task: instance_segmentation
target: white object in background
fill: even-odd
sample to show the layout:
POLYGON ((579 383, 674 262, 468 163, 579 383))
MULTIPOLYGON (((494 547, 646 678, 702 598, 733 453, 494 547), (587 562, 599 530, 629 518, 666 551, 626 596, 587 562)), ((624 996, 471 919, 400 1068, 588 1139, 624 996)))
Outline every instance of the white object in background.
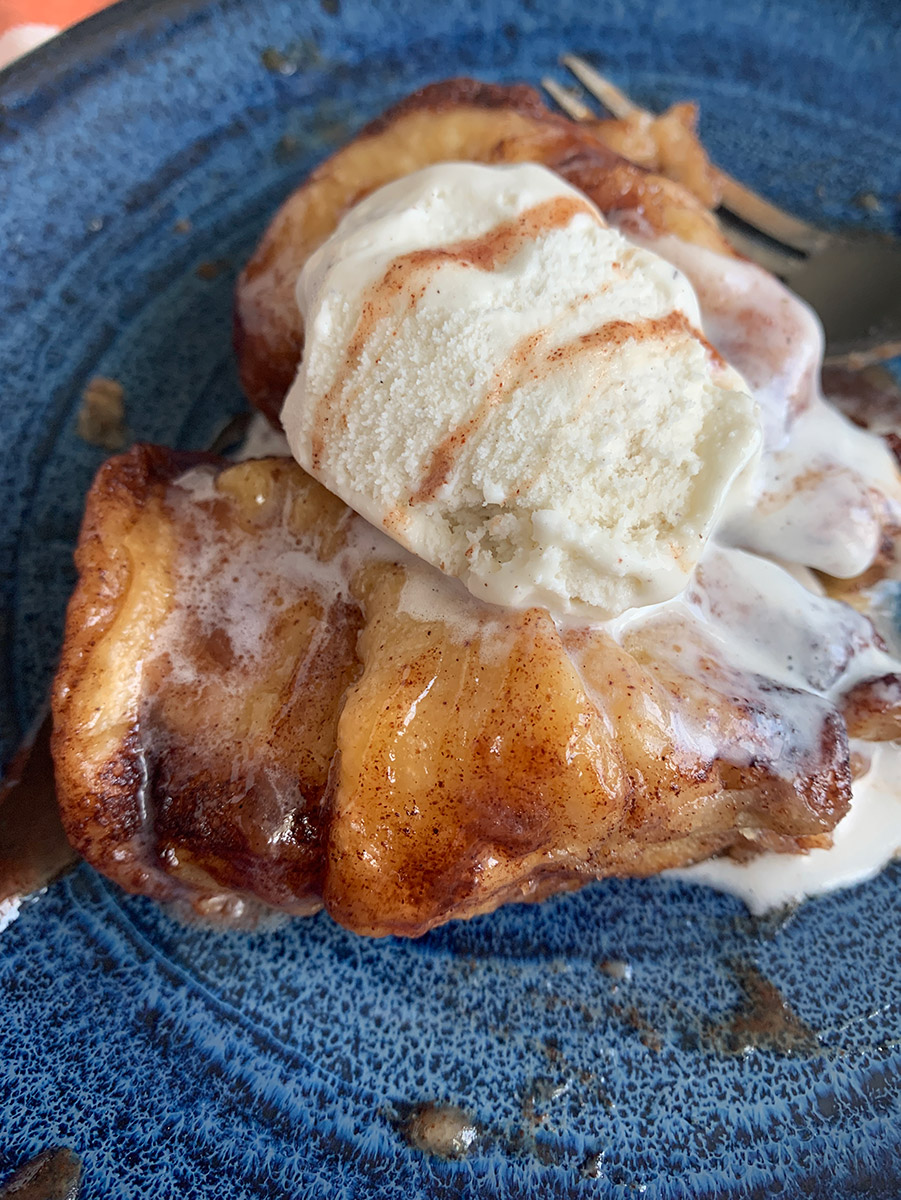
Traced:
POLYGON ((9 64, 19 57, 27 53, 55 35, 60 31, 57 26, 33 23, 15 26, 0 35, 0 68, 9 64))

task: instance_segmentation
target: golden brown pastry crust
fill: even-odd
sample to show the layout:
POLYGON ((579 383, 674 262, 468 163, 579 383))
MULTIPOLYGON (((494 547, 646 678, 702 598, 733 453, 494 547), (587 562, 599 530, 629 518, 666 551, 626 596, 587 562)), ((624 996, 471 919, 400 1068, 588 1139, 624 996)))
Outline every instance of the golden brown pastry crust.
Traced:
POLYGON ((646 875, 721 853, 822 845, 849 802, 848 753, 842 718, 825 702, 809 696, 806 713, 820 735, 788 772, 769 734, 783 697, 773 684, 762 707, 712 654, 700 680, 683 677, 663 652, 674 632, 662 627, 621 646, 597 631, 560 633, 544 610, 506 611, 465 600, 465 620, 416 614, 402 598, 411 574, 432 569, 364 555, 348 573, 348 590, 319 588, 281 570, 300 550, 332 566, 365 523, 287 459, 236 464, 139 446, 103 466, 89 498, 77 560, 81 578, 69 608, 64 653, 54 693, 54 750, 62 812, 71 840, 90 862, 128 889, 207 906, 235 893, 296 914, 324 905, 339 922, 360 933, 416 935, 449 919, 484 913, 512 900, 532 900, 607 875, 646 875), (258 589, 263 579, 262 635, 251 661, 239 654, 232 598, 258 589), (693 721, 701 721, 723 753, 705 755, 679 735, 693 721))
POLYGON ((250 401, 276 424, 282 403, 295 374, 303 346, 303 328, 294 293, 297 277, 310 254, 332 233, 345 211, 377 187, 435 162, 459 160, 496 164, 527 161, 543 163, 587 195, 603 213, 625 215, 660 233, 665 232, 724 253, 733 253, 709 211, 685 186, 624 160, 590 129, 548 110, 532 87, 485 84, 469 79, 454 79, 428 86, 401 101, 318 167, 279 209, 237 282, 234 335, 243 387, 250 401))
POLYGON ((172 600, 165 583, 165 565, 172 557, 171 526, 163 514, 162 499, 168 480, 210 457, 148 448, 109 460, 102 466, 89 493, 75 560, 80 579, 67 609, 67 631, 53 692, 54 729, 52 739, 58 797, 70 841, 88 860, 115 864, 111 876, 131 891, 169 892, 163 871, 145 855, 139 802, 143 774, 137 717, 138 674, 145 647, 141 630, 159 625, 172 600), (140 585, 147 578, 146 593, 140 585))
POLYGON ((673 180, 686 188, 709 210, 718 207, 721 197, 721 177, 710 161, 697 136, 698 106, 691 101, 673 105, 658 117, 638 109, 622 118, 598 120, 590 123, 590 128, 607 145, 632 163, 673 180))
POLYGON ((173 899, 186 888, 201 894, 236 888, 273 906, 301 913, 318 906, 322 861, 317 810, 326 789, 341 695, 357 669, 354 650, 359 624, 359 610, 335 597, 324 600, 302 585, 281 589, 277 579, 260 595, 262 634, 253 671, 237 657, 216 611, 208 622, 195 592, 185 601, 186 566, 216 546, 202 579, 210 595, 224 571, 226 586, 254 586, 242 551, 261 563, 256 544, 274 522, 292 548, 334 538, 346 508, 288 460, 236 465, 222 471, 215 499, 205 506, 171 486, 174 479, 205 464, 226 465, 211 455, 182 455, 158 447, 141 446, 103 465, 90 491, 76 560, 80 579, 69 606, 65 643, 53 695, 53 749, 61 809, 70 839, 79 851, 127 889, 173 899), (177 609, 185 609, 181 643, 158 653, 161 631, 177 609))

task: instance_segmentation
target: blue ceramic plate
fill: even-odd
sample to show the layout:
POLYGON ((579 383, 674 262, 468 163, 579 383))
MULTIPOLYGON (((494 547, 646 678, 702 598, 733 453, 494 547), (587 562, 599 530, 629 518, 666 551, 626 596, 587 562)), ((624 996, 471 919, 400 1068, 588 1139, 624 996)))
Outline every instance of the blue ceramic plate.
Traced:
MULTIPOLYGON (((189 928, 82 867, 38 898, 0 938, 0 1176, 47 1146, 69 1145, 84 1157, 84 1197, 529 1197, 898 1197, 901 1193, 901 862, 869 885, 807 905, 787 922, 751 923, 736 901, 677 884, 616 882, 441 930, 416 942, 360 940, 321 916, 246 935, 189 928), (457 1160, 421 1150, 435 1128, 456 1137, 457 1160)), ((536 82, 566 48, 590 55, 650 104, 695 96, 703 105, 703 136, 717 160, 785 205, 819 221, 897 225, 901 123, 901 39, 894 1, 794 0, 727 5, 718 0, 542 0, 424 3, 420 0, 138 0, 97 17, 8 71, 0 85, 0 332, 2 747, 6 758, 41 703, 57 651, 83 494, 103 455, 74 436, 74 414, 83 385, 97 373, 123 381, 134 436, 198 448, 241 402, 229 343, 233 278, 274 208, 306 170, 389 102, 429 80, 455 73, 536 82), (866 192, 878 198, 878 214, 854 202, 866 192)))

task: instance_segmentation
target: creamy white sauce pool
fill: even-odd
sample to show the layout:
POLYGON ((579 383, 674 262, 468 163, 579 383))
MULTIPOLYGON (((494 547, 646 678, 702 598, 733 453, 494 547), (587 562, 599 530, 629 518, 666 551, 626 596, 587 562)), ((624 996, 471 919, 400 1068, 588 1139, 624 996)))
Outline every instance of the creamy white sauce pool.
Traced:
POLYGON ((869 771, 853 785, 854 799, 850 810, 834 831, 831 849, 815 849, 804 855, 765 853, 743 864, 728 858, 714 858, 686 869, 665 872, 662 877, 707 885, 740 898, 754 915, 865 881, 877 875, 901 850, 901 746, 895 743, 857 743, 851 746, 872 759, 869 771))

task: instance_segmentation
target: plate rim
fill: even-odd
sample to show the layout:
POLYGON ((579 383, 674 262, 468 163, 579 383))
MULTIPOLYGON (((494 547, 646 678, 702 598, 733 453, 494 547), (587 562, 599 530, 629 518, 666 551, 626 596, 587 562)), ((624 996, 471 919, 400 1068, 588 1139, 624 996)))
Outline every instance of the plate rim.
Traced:
POLYGON ((4 112, 22 111, 39 98, 38 93, 47 83, 63 90, 68 72, 94 64, 124 35, 138 35, 187 17, 193 12, 221 5, 220 0, 114 0, 114 2, 55 34, 31 50, 0 69, 0 132, 4 112))

